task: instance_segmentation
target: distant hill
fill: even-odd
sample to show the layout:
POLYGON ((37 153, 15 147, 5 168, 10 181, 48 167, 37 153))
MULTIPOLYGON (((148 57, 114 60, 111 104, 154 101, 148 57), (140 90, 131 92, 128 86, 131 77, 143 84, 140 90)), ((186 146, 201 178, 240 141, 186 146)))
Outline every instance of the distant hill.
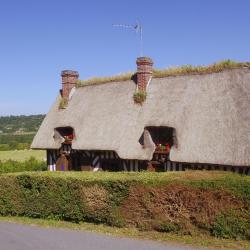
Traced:
POLYGON ((0 116, 0 150, 26 149, 29 148, 34 136, 41 124, 45 116, 46 115, 30 115, 28 116, 22 115, 20 116, 0 116))
POLYGON ((18 116, 0 116, 0 133, 6 133, 11 134, 15 133, 19 134, 27 132, 36 132, 41 124, 42 120, 44 119, 45 115, 30 115, 28 116, 22 115, 18 116))

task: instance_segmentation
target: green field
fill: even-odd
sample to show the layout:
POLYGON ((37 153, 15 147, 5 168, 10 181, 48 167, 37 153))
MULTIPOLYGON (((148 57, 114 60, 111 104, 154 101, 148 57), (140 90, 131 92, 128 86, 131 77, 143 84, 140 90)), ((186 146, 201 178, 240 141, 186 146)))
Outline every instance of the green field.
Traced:
POLYGON ((0 151, 0 161, 6 161, 10 159, 16 161, 24 161, 30 158, 30 157, 34 157, 38 160, 46 160, 46 151, 44 150, 13 150, 9 151, 0 151))

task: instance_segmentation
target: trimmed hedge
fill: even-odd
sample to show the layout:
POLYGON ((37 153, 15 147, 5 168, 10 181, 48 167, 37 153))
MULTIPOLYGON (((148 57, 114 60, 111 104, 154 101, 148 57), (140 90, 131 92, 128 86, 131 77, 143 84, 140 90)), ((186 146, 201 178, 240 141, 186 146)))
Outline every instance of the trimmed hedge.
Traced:
POLYGON ((4 216, 10 215, 17 216, 26 216, 36 218, 44 218, 64 220, 78 222, 84 221, 98 223, 103 223, 113 226, 124 227, 136 227, 142 230, 152 230, 190 234, 197 230, 203 233, 209 233, 217 237, 250 239, 250 217, 249 213, 250 207, 250 177, 228 173, 199 171, 187 171, 189 172, 166 173, 120 173, 58 172, 48 172, 5 174, 0 174, 0 214, 4 216))

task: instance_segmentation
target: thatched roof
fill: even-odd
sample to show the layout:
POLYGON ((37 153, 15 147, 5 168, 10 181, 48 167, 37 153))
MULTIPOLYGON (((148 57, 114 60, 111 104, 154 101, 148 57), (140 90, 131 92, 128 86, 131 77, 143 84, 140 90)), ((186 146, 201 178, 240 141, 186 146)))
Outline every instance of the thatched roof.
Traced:
POLYGON ((136 88, 135 83, 131 80, 114 82, 77 88, 66 109, 58 109, 61 97, 59 96, 44 120, 32 144, 32 148, 44 149, 49 148, 60 148, 60 143, 53 138, 55 127, 72 126, 75 131, 76 138, 71 146, 75 149, 88 150, 114 150, 122 159, 133 159, 150 160, 153 153, 153 148, 143 148, 138 141, 146 126, 167 126, 175 128, 178 142, 178 147, 171 148, 170 157, 172 161, 250 166, 250 69, 244 68, 227 69, 217 73, 197 74, 159 78, 153 78, 147 90, 147 98, 142 106, 134 103, 133 94, 136 88))
MULTIPOLYGON (((172 76, 177 76, 195 74, 200 74, 217 73, 225 70, 225 69, 248 68, 250 68, 250 62, 237 62, 230 60, 225 60, 210 65, 202 66, 198 66, 186 65, 175 67, 169 67, 165 69, 154 69, 152 70, 153 76, 153 78, 162 78, 172 76)), ((105 77, 96 77, 84 80, 78 80, 77 83, 77 87, 83 87, 89 85, 94 85, 108 83, 113 82, 130 80, 135 74, 135 73, 129 72, 117 75, 105 77)))

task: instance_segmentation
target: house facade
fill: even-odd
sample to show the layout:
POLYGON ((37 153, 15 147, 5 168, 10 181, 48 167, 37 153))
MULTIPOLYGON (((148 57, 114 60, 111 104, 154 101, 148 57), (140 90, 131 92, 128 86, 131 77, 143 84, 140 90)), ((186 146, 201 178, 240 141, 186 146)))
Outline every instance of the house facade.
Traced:
POLYGON ((250 164, 250 69, 246 66, 227 67, 209 72, 192 72, 162 75, 154 77, 153 68, 153 61, 147 57, 141 57, 136 60, 137 68, 136 73, 127 79, 114 79, 100 82, 96 80, 79 86, 79 72, 68 70, 62 71, 62 89, 44 120, 34 139, 31 148, 36 149, 47 149, 48 169, 53 170, 83 170, 90 169, 96 171, 101 169, 112 171, 139 171, 145 169, 164 171, 192 169, 217 169, 233 171, 249 174, 250 164), (63 155, 67 159, 60 169, 58 165, 59 158, 63 155))

